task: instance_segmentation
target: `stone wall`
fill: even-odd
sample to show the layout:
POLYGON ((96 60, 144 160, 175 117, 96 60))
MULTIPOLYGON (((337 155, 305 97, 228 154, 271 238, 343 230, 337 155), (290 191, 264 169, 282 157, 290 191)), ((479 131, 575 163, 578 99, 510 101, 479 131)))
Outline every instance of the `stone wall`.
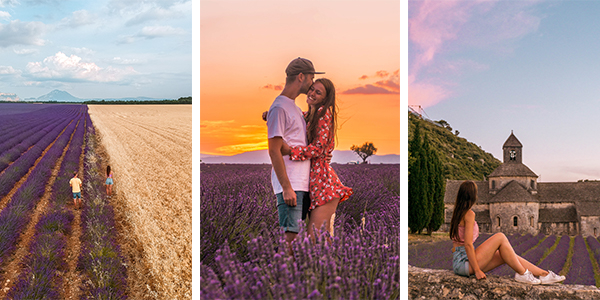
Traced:
POLYGON ((471 300, 482 299, 516 300, 521 299, 540 299, 544 300, 573 299, 600 299, 600 290, 594 286, 555 284, 549 285, 533 285, 516 282, 513 278, 496 276, 487 274, 487 280, 477 281, 473 275, 469 278, 456 275, 451 270, 435 270, 418 268, 408 265, 408 275, 409 299, 467 299, 471 300))

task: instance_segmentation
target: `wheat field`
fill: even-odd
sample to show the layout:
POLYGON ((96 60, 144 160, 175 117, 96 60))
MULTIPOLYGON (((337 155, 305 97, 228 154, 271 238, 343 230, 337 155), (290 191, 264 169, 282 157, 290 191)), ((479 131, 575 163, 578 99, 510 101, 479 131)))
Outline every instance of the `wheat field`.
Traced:
MULTIPOLYGON (((137 279, 129 285, 138 285, 137 290, 146 290, 143 298, 168 299, 191 299, 192 261, 192 105, 89 105, 89 114, 105 149, 114 173, 114 204, 118 214, 122 214, 129 232, 122 233, 130 248, 138 248, 140 262, 131 262, 130 271, 138 274, 129 276, 137 279)), ((143 296, 132 291, 133 296, 143 296)))

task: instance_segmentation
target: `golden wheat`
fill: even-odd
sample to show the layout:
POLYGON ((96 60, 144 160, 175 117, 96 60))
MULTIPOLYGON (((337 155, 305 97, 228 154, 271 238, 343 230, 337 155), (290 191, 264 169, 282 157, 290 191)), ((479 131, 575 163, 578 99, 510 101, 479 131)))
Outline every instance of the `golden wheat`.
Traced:
POLYGON ((117 199, 124 199, 123 203, 117 204, 115 209, 123 209, 125 217, 133 232, 124 234, 138 240, 142 246, 144 259, 149 266, 151 274, 156 285, 156 293, 160 299, 191 299, 192 239, 192 105, 89 105, 89 113, 93 123, 109 156, 114 175, 114 186, 117 193, 117 199))

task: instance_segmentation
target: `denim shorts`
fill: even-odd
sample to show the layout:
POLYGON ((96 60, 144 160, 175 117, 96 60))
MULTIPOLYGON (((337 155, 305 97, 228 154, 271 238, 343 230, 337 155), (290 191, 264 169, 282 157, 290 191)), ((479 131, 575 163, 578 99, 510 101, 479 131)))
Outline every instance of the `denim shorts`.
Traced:
POLYGON ((453 254, 453 267, 454 273, 462 276, 466 276, 466 277, 470 276, 469 269, 469 264, 468 259, 465 248, 464 246, 457 246, 459 247, 455 247, 455 250, 453 254))
POLYGON ((113 179, 111 178, 107 178, 106 182, 104 183, 107 185, 112 185, 113 183, 113 179))
POLYGON ((296 200, 297 204, 295 207, 289 206, 285 203, 282 193, 276 194, 277 200, 277 206, 279 218, 279 226, 285 228, 285 232, 293 232, 298 233, 300 228, 299 229, 298 221, 305 220, 307 215, 310 202, 309 192, 301 191, 296 191, 296 200))
POLYGON ((75 193, 74 191, 73 196, 74 199, 77 198, 81 199, 81 192, 77 192, 75 193))

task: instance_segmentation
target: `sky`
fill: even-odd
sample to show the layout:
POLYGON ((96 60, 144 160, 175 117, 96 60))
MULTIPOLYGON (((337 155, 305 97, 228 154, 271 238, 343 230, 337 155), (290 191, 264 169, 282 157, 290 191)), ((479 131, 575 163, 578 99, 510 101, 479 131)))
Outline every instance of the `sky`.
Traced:
POLYGON ((446 121, 465 138, 502 160, 502 146, 512 131, 523 145, 523 163, 538 175, 538 182, 571 182, 583 179, 600 180, 600 139, 595 132, 600 126, 600 54, 600 1, 411 1, 408 6, 408 105, 415 107, 420 106, 429 119, 446 121))
POLYGON ((99 0, 93 1, 71 0, 0 0, 0 100, 22 99, 41 96, 55 89, 64 90, 78 98, 116 98, 141 96, 163 99, 175 99, 192 95, 192 1, 142 0, 99 0))
MULTIPOLYGON (((350 150, 350 146, 373 142, 379 155, 400 154, 400 106, 399 83, 400 57, 400 1, 340 1, 336 0, 308 1, 212 1, 202 0, 200 4, 200 139, 201 154, 234 155, 244 152, 267 149, 267 127, 261 116, 281 92, 285 79, 285 69, 290 61, 299 56, 313 61, 316 71, 323 71, 327 73, 315 76, 329 78, 336 85, 336 101, 339 108, 337 150, 350 150)), ((303 111, 307 110, 306 95, 300 95, 295 102, 303 111)))

